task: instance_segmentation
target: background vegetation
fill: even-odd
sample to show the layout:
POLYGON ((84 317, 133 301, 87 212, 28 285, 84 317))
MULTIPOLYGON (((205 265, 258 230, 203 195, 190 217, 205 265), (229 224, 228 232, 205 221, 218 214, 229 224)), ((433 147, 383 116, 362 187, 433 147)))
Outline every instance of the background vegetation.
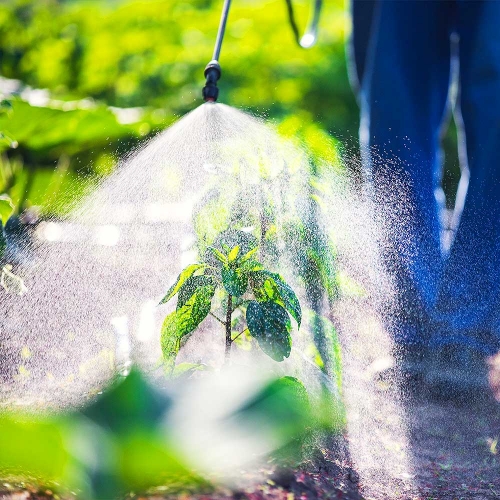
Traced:
MULTIPOLYGON (((8 192, 20 211, 31 206, 39 206, 44 213, 57 213, 64 209, 64 201, 83 190, 78 174, 93 178, 109 174, 113 169, 117 158, 149 135, 167 126, 177 118, 200 104, 204 65, 210 60, 220 15, 221 2, 214 0, 175 1, 171 0, 115 0, 106 2, 90 0, 14 0, 0 4, 0 89, 6 98, 13 98, 12 111, 0 117, 0 129, 5 135, 2 141, 0 192, 8 192)), ((357 129, 357 109, 348 81, 345 60, 345 43, 348 26, 347 12, 343 0, 327 1, 323 9, 319 44, 307 51, 296 46, 288 21, 284 0, 238 0, 232 7, 222 54, 221 101, 279 121, 286 119, 299 134, 310 125, 330 131, 333 135, 355 137, 357 129)), ((297 16, 304 28, 309 14, 309 1, 296 0, 297 16)))

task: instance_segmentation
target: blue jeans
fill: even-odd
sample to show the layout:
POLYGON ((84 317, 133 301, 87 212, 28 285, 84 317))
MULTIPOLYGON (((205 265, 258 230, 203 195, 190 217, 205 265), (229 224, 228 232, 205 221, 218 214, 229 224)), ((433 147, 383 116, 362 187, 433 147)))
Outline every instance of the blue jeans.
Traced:
POLYGON ((370 179, 374 195, 386 210, 390 229, 385 258, 399 288, 399 309, 394 326, 396 342, 437 346, 451 343, 468 345, 489 354, 500 350, 500 13, 500 1, 352 0, 353 25, 352 50, 361 113, 360 138, 363 162, 370 179), (459 61, 459 89, 455 116, 463 137, 463 154, 470 177, 464 206, 453 245, 446 256, 442 249, 440 216, 444 199, 441 184, 440 134, 448 109, 452 60, 459 61), (452 33, 459 36, 456 57, 452 57, 452 33))

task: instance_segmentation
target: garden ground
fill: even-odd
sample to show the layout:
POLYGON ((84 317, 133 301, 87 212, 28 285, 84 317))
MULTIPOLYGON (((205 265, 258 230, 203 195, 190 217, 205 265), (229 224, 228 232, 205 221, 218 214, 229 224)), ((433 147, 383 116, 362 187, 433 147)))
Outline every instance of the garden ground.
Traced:
MULTIPOLYGON (((256 487, 236 492, 222 491, 212 495, 184 496, 175 498, 205 500, 228 499, 271 500, 348 499, 375 498, 456 500, 461 499, 491 499, 500 498, 500 466, 498 441, 500 436, 500 405, 491 398, 476 399, 459 404, 451 401, 433 401, 420 393, 405 400, 408 450, 411 473, 400 479, 396 477, 387 477, 387 471, 369 471, 369 485, 364 480, 367 471, 358 473, 345 451, 353 444, 350 437, 327 439, 319 452, 295 472, 279 471, 270 472, 268 481, 256 487)), ((19 489, 7 491, 0 491, 0 500, 11 500, 53 498, 52 494, 19 489)), ((381 440, 378 444, 381 448, 392 449, 393 443, 381 440)), ((163 500, 162 496, 149 496, 149 500, 163 500)))

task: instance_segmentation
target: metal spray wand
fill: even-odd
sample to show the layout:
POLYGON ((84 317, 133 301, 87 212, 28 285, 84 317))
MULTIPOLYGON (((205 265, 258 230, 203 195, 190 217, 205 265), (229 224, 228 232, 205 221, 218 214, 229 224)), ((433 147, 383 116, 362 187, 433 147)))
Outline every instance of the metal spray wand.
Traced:
MULTIPOLYGON (((203 99, 207 102, 215 102, 218 97, 219 90, 217 86, 217 82, 220 78, 221 74, 221 68, 218 62, 230 7, 232 0, 225 0, 224 3, 216 40, 212 59, 205 68, 204 75, 206 78, 206 83, 202 90, 203 99)), ((311 20, 305 34, 300 36, 295 17, 292 0, 286 0, 289 19, 296 40, 299 45, 304 48, 310 48, 316 43, 322 0, 313 0, 313 6, 311 20)))
POLYGON ((217 82, 221 75, 221 68, 218 61, 220 54, 221 48, 226 26, 231 0, 225 0, 224 3, 220 22, 216 40, 212 59, 205 68, 204 74, 206 78, 206 83, 202 92, 204 100, 208 102, 215 102, 218 97, 219 90, 217 86, 217 82))

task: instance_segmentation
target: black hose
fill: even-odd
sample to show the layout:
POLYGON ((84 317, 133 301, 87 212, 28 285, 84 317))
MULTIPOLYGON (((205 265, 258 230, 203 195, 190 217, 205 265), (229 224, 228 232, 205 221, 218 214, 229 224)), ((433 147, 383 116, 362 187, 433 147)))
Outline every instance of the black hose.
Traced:
POLYGON ((322 6, 322 0, 312 0, 314 3, 311 19, 307 28, 303 36, 301 36, 296 20, 294 11, 293 0, 285 0, 286 2, 289 21, 291 27, 296 41, 298 45, 304 48, 310 48, 316 43, 321 10, 322 6))
MULTIPOLYGON (((218 61, 219 59, 230 7, 232 0, 224 0, 224 2, 212 59, 205 68, 204 74, 206 79, 206 83, 202 90, 203 100, 210 102, 214 102, 217 100, 219 91, 217 85, 221 75, 221 68, 218 61)), ((322 0, 313 0, 314 4, 311 20, 305 33, 301 38, 298 26, 296 22, 294 9, 292 0, 286 0, 289 21, 297 43, 304 48, 309 48, 315 44, 317 37, 322 0)))

